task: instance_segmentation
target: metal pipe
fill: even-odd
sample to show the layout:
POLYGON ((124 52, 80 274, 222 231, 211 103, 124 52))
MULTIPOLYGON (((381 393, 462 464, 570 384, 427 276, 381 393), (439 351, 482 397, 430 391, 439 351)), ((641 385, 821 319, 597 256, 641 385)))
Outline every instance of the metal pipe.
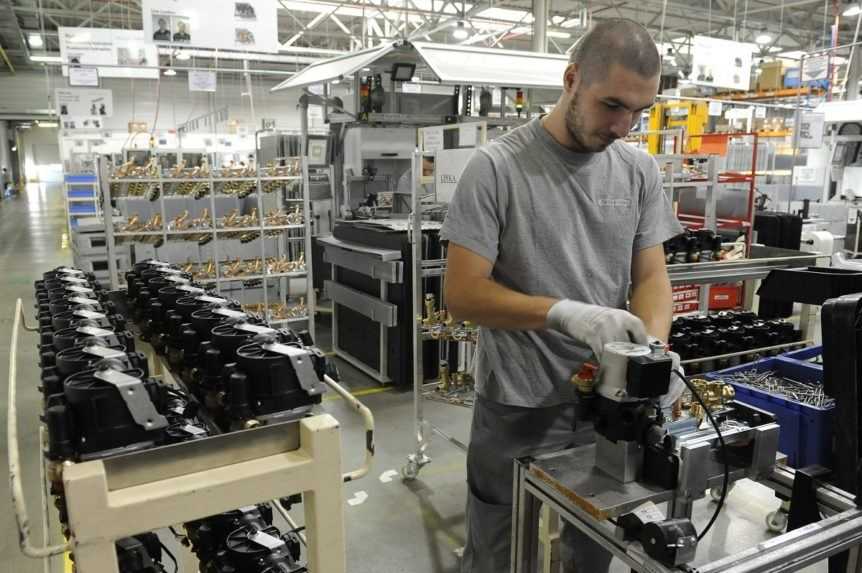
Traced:
POLYGON ((345 483, 357 480, 368 474, 375 454, 375 447, 374 436, 375 424, 373 415, 371 411, 347 390, 328 375, 324 375, 323 381, 356 410, 363 419, 366 434, 365 457, 363 464, 357 469, 343 475, 343 480, 345 483))
POLYGON ((532 44, 531 48, 533 52, 547 52, 547 25, 549 9, 549 4, 547 0, 532 0, 532 10, 534 18, 533 25, 532 44))
POLYGON ((34 547, 31 543, 29 517, 25 500, 20 472, 20 458, 17 425, 16 387, 17 381, 17 355, 18 333, 23 311, 22 302, 20 298, 16 301, 9 355, 7 418, 7 440, 8 462, 11 496, 14 508, 18 531, 19 545, 22 553, 28 557, 41 559, 61 554, 70 550, 71 546, 68 542, 58 545, 43 547, 34 547))
POLYGON ((14 75, 17 73, 8 56, 8 55, 1 45, 0 47, 0 59, 2 59, 10 70, 10 72, 14 75))

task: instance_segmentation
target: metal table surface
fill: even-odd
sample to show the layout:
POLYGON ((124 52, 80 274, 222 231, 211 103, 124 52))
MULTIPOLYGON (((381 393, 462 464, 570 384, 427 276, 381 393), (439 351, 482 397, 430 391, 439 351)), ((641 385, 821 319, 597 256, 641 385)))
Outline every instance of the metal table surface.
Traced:
MULTIPOLYGON (((854 496, 830 486, 823 486, 818 489, 818 503, 827 516, 820 521, 759 543, 755 539, 752 547, 738 547, 734 553, 723 556, 707 551, 709 562, 696 561, 697 564, 670 568, 648 557, 639 543, 622 541, 608 519, 630 511, 645 501, 662 502, 671 499, 673 492, 645 484, 634 483, 622 484, 592 467, 595 455, 593 446, 583 446, 574 449, 516 461, 513 513, 512 573, 534 573, 538 570, 537 537, 540 506, 546 505, 618 558, 634 571, 653 573, 764 573, 797 571, 841 551, 850 550, 850 571, 861 564, 859 545, 862 540, 862 510, 855 507, 854 496)), ((793 470, 778 465, 772 475, 762 480, 762 484, 788 494, 793 470)), ((710 485, 718 485, 712 479, 710 485)))

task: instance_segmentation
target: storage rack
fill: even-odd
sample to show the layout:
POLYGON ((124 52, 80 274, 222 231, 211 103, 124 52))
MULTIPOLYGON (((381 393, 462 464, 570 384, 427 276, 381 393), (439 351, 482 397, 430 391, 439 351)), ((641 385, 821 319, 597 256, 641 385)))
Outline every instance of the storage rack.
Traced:
POLYGON ((64 173, 64 197, 67 219, 67 231, 70 237, 77 226, 77 219, 83 217, 94 217, 99 215, 99 179, 95 173, 64 173))
MULTIPOLYGON (((131 228, 127 225, 106 225, 109 251, 115 251, 117 243, 152 244, 157 258, 177 258, 159 252, 166 244, 182 241, 192 248, 185 250, 185 260, 167 261, 202 268, 204 249, 211 251, 212 276, 197 276, 200 282, 214 286, 219 294, 239 293, 240 302, 255 296, 255 290, 262 290, 257 302, 246 309, 261 314, 273 325, 308 322, 308 330, 313 331, 314 319, 309 305, 312 295, 309 218, 309 198, 303 183, 304 159, 299 157, 280 157, 275 160, 280 165, 252 168, 240 175, 229 169, 216 169, 200 172, 200 176, 176 177, 165 176, 161 169, 156 169, 144 176, 118 176, 115 172, 104 178, 102 186, 104 205, 110 205, 130 196, 127 192, 130 184, 144 185, 156 197, 151 203, 162 224, 157 228, 131 228), (177 228, 178 216, 170 220, 166 204, 175 198, 187 200, 198 215, 207 209, 209 216, 197 218, 203 223, 197 228, 177 228), (247 261, 233 262, 220 258, 232 249, 226 242, 245 235, 248 243, 255 241, 260 245, 260 258, 249 267, 247 261), (229 205, 235 210, 245 207, 256 211, 257 217, 242 226, 225 226, 226 219, 224 200, 237 199, 229 205), (205 191, 199 198, 189 194, 176 194, 176 189, 183 184, 201 185, 205 191), (284 209, 278 224, 267 224, 266 208, 284 209), (278 290, 275 304, 282 314, 274 316, 270 302, 270 286, 278 290), (246 187, 244 194, 225 192, 227 186, 246 187), (235 273, 231 269, 231 263, 238 269, 247 267, 235 273), (303 286, 297 290, 295 281, 302 281, 303 286), (284 166, 290 166, 285 175, 284 166), (193 258, 198 262, 188 263, 193 258)), ((112 288, 119 288, 120 277, 116 268, 111 268, 112 288)), ((135 199, 146 201, 142 196, 134 195, 135 199)))
MULTIPOLYGON (((429 392, 434 392, 440 380, 426 381, 423 359, 423 344, 434 337, 423 327, 423 304, 425 295, 424 278, 440 277, 441 281, 439 307, 445 309, 442 280, 446 270, 446 258, 423 260, 422 237, 423 205, 420 194, 419 176, 422 172, 422 158, 426 153, 418 151, 413 154, 411 166, 412 172, 410 229, 409 234, 412 252, 412 306, 416 311, 413 317, 413 378, 415 435, 417 442, 415 452, 407 456, 407 462, 401 469, 401 475, 406 480, 415 479, 423 467, 432 461, 427 454, 428 443, 427 430, 439 436, 463 451, 467 451, 467 443, 452 436, 425 417, 424 400, 432 398, 429 392)), ((460 361, 465 365, 464 370, 472 371, 472 360, 475 353, 475 344, 473 336, 469 336, 461 342, 459 350, 465 356, 459 356, 460 361)), ((473 390, 462 389, 457 400, 440 399, 436 400, 469 408, 473 406, 473 390)))

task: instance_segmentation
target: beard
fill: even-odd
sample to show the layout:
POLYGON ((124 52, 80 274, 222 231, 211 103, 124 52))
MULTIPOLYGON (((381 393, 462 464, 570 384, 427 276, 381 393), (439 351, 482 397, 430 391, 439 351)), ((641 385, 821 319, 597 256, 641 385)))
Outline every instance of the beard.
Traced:
POLYGON ((588 135, 582 111, 578 105, 579 99, 579 89, 573 96, 565 115, 565 121, 567 130, 576 145, 575 151, 590 153, 595 153, 603 151, 609 146, 612 141, 608 142, 601 141, 598 137, 593 138, 599 140, 591 144, 587 139, 588 135))

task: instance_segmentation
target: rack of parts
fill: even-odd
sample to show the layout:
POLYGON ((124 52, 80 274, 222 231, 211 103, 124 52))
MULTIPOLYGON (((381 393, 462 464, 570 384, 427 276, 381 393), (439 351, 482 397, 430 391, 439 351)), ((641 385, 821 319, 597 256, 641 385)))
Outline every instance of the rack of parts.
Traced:
POLYGON ((411 222, 409 233, 412 252, 412 290, 413 308, 423 308, 423 314, 415 316, 413 322, 413 358, 414 420, 417 443, 415 452, 408 455, 406 464, 401 468, 402 477, 407 480, 415 479, 423 467, 432 461, 427 453, 429 432, 436 434, 466 452, 466 443, 450 435, 428 419, 425 414, 424 402, 430 400, 472 408, 474 397, 473 363, 478 341, 478 328, 468 323, 456 323, 445 309, 445 299, 442 279, 446 268, 445 248, 441 248, 439 259, 423 260, 423 234, 414 230, 422 229, 423 218, 423 204, 420 196, 418 178, 422 165, 422 154, 418 152, 413 154, 412 165, 411 222), (427 340, 439 341, 438 380, 426 381, 423 346, 427 340), (430 291, 430 279, 439 278, 439 300, 430 291))
MULTIPOLYGON (((136 261, 154 258, 175 263, 202 283, 214 286, 218 293, 238 299, 246 308, 256 308, 272 322, 291 323, 307 322, 312 331, 314 316, 308 313, 308 302, 312 293, 308 197, 303 184, 303 158, 292 157, 275 159, 264 166, 250 166, 212 168, 204 161, 197 167, 187 167, 184 161, 164 171, 155 160, 142 167, 127 163, 111 171, 103 164, 99 169, 106 172, 102 189, 104 203, 116 206, 124 219, 109 228, 108 248, 115 250, 117 245, 132 244, 136 261)), ((112 268, 113 287, 118 288, 123 274, 112 268)))

